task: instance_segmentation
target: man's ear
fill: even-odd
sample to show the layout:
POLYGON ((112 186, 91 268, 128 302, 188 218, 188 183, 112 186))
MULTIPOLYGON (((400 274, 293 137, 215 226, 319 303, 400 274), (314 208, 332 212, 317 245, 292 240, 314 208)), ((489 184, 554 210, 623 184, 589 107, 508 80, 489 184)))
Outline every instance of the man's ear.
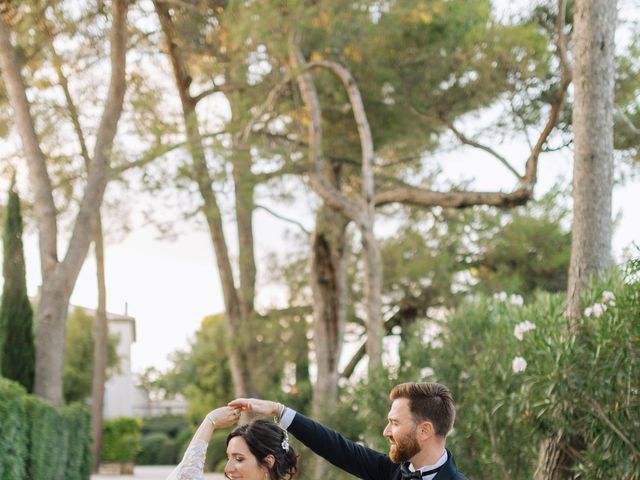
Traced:
POLYGON ((419 424, 417 428, 417 435, 419 440, 427 440, 435 435, 435 429, 431 421, 424 421, 419 424))

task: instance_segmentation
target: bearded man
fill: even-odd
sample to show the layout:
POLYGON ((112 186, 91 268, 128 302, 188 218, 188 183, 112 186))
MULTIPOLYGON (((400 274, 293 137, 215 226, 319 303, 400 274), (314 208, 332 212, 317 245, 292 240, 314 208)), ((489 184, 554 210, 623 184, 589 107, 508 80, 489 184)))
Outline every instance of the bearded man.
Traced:
POLYGON ((446 436, 452 429, 455 417, 455 407, 450 391, 446 386, 436 383, 404 383, 395 386, 390 393, 392 403, 388 416, 388 422, 382 434, 390 441, 389 455, 365 447, 347 439, 337 432, 279 403, 256 399, 235 399, 228 406, 260 414, 276 416, 280 424, 314 452, 341 469, 363 480, 466 480, 465 476, 458 471, 452 453, 445 448, 446 436))

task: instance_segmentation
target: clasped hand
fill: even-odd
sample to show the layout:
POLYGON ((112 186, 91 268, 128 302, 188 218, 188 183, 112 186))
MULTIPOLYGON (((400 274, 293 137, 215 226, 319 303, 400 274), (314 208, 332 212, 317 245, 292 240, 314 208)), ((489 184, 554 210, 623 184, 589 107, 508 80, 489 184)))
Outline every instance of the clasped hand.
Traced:
POLYGON ((228 403, 228 407, 241 409, 243 411, 252 412, 266 416, 272 416, 277 414, 278 410, 278 404, 275 402, 266 400, 251 398, 237 398, 228 403))
POLYGON ((240 408, 229 406, 223 406, 225 407, 220 407, 213 410, 207 414, 207 418, 214 424, 216 428, 224 428, 229 427, 236 423, 240 417, 240 408))

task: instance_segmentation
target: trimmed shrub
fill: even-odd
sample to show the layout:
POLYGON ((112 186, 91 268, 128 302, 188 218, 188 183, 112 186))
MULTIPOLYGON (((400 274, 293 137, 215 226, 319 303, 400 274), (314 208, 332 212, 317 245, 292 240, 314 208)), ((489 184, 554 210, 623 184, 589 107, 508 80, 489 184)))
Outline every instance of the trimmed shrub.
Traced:
POLYGON ((161 447, 158 453, 157 464, 162 465, 174 465, 180 461, 176 458, 177 456, 177 445, 175 440, 170 438, 166 438, 161 447))
POLYGON ((229 433, 229 430, 216 430, 213 434, 208 446, 205 463, 205 471, 221 471, 216 469, 218 469, 221 462, 226 462, 226 439, 229 433))
POLYGON ((91 447, 89 411, 84 405, 71 405, 58 410, 46 401, 27 393, 15 383, 0 378, 0 480, 56 480, 64 478, 66 480, 88 480, 90 476, 91 462, 90 451, 91 447))
POLYGON ((139 419, 127 417, 121 417, 114 419, 105 421, 103 432, 103 440, 101 456, 104 461, 121 462, 133 462, 141 448, 140 443, 141 433, 140 435, 141 422, 139 419))
POLYGON ((92 456, 91 447, 92 443, 91 432, 91 418, 90 411, 85 407, 79 404, 73 404, 63 408, 63 416, 66 423, 66 430, 70 433, 68 437, 68 451, 65 480, 82 480, 90 477, 92 464, 92 456))
POLYGON ((26 391, 16 383, 0 378, 0 480, 17 480, 26 478, 26 467, 29 427, 24 405, 24 397, 26 397, 26 391))
POLYGON ((141 433, 145 435, 153 433, 163 433, 171 438, 176 438, 179 432, 189 427, 189 423, 185 416, 181 415, 165 415, 157 417, 147 417, 142 420, 141 433))
POLYGON ((195 433, 195 429, 192 427, 187 427, 178 433, 176 440, 176 457, 178 462, 181 461, 192 438, 195 433))
POLYGON ((165 433, 152 433, 151 434, 143 435, 140 443, 141 449, 136 458, 136 464, 141 465, 159 465, 159 453, 164 444, 169 438, 165 433))

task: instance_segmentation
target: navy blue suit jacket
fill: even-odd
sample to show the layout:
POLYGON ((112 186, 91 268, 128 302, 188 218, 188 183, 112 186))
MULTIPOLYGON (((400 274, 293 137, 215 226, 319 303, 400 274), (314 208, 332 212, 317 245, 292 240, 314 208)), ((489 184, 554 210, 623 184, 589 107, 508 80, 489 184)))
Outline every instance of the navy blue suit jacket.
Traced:
MULTIPOLYGON (((317 454, 341 469, 359 478, 366 480, 401 480, 400 464, 395 463, 385 454, 355 443, 347 439, 337 432, 297 412, 288 430, 288 431, 304 444, 317 454)), ((435 476, 434 480, 466 480, 465 476, 457 470, 452 454, 447 449, 448 459, 444 466, 435 476)))

